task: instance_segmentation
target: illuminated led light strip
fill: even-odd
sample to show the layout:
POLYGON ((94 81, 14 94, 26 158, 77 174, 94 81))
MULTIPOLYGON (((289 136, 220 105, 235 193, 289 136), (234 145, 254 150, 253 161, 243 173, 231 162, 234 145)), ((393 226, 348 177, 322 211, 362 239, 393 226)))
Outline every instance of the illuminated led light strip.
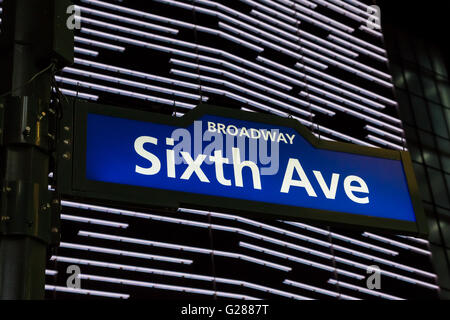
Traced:
POLYGON ((335 83, 351 89, 355 91, 375 99, 379 101, 382 101, 391 105, 397 106, 397 102, 374 93, 370 91, 357 86, 350 83, 317 70, 308 66, 297 63, 295 66, 301 69, 311 73, 320 77, 326 79, 335 83))
MULTIPOLYGON (((160 0, 156 0, 156 1, 171 5, 190 10, 193 10, 194 8, 198 10, 202 10, 203 13, 206 13, 206 9, 198 7, 191 6, 186 4, 175 1, 160 0)), ((203 4, 215 7, 215 8, 219 8, 227 12, 234 11, 232 14, 235 16, 240 16, 241 18, 245 15, 238 15, 237 12, 223 5, 214 2, 208 1, 210 2, 203 1, 203 4)), ((284 21, 288 21, 294 24, 298 21, 297 20, 284 15, 281 15, 284 21)), ((278 15, 276 11, 271 9, 272 13, 276 15, 278 15)))
MULTIPOLYGON (((194 79, 198 79, 225 86, 234 89, 278 106, 305 116, 315 116, 315 115, 301 109, 295 108, 290 105, 258 93, 254 91, 246 89, 228 82, 228 81, 206 76, 190 73, 175 69, 171 69, 169 73, 181 76, 183 76, 194 79)), ((253 101, 233 94, 224 90, 219 89, 209 88, 202 86, 202 90, 212 93, 221 94, 225 94, 230 96, 234 96, 238 101, 245 102, 249 104, 254 105, 259 104, 263 108, 268 108, 265 106, 260 104, 253 101)), ((330 115, 330 111, 313 105, 310 108, 330 115)))
MULTIPOLYGON (((230 92, 228 91, 214 88, 205 86, 201 86, 202 91, 219 95, 225 96, 229 98, 246 104, 246 105, 255 107, 263 111, 265 111, 284 117, 289 117, 290 115, 285 112, 278 110, 252 100, 230 92)), ((197 77, 193 74, 171 69, 171 73, 175 74, 179 73, 179 75, 197 77)))
POLYGON ((300 288, 306 290, 334 297, 339 299, 350 300, 361 300, 361 299, 346 295, 337 293, 337 292, 332 291, 305 284, 299 282, 286 279, 283 281, 283 285, 284 284, 300 288))
POLYGON ((383 34, 382 33, 369 28, 363 25, 364 26, 360 26, 359 29, 373 36, 377 37, 381 39, 383 38, 383 34))
POLYGON ((181 27, 192 28, 192 24, 162 16, 149 13, 137 10, 132 9, 125 7, 112 4, 101 1, 93 0, 81 0, 81 2, 86 3, 115 11, 122 13, 128 14, 147 19, 169 24, 174 26, 181 27))
POLYGON ((111 34, 83 27, 82 27, 80 32, 108 39, 125 43, 143 47, 148 48, 154 49, 168 53, 177 54, 188 57, 196 56, 193 53, 171 48, 153 44, 146 42, 125 37, 111 34))
POLYGON ((363 9, 366 10, 368 9, 369 5, 368 5, 356 0, 343 0, 349 3, 351 3, 358 7, 363 9))
POLYGON ((338 268, 334 268, 330 266, 315 262, 309 260, 294 256, 281 253, 280 252, 268 249, 240 241, 239 244, 241 247, 270 255, 284 259, 313 267, 331 272, 336 272, 339 274, 347 276, 361 280, 365 277, 352 272, 346 271, 338 268))
POLYGON ((294 0, 294 2, 296 2, 308 7, 314 9, 318 6, 317 5, 309 1, 305 0, 294 0))
POLYGON ((58 274, 58 271, 54 270, 50 270, 46 269, 45 271, 45 275, 54 276, 58 274))
MULTIPOLYGON (((438 290, 440 290, 438 286, 433 284, 408 277, 392 272, 387 271, 382 269, 380 269, 380 273, 387 276, 398 280, 417 285, 425 287, 429 289, 438 290)), ((350 260, 339 257, 334 256, 335 260, 342 263, 358 268, 368 271, 370 267, 369 265, 362 264, 355 261, 350 260)))
POLYGON ((351 65, 356 66, 360 68, 360 70, 346 65, 333 59, 329 58, 305 48, 303 49, 306 53, 317 56, 320 61, 326 62, 332 65, 357 75, 360 77, 368 79, 376 82, 386 87, 392 87, 389 82, 380 79, 370 75, 365 74, 363 71, 373 74, 377 75, 388 80, 391 80, 391 76, 386 73, 379 71, 378 70, 355 61, 341 55, 339 56, 341 60, 344 60, 351 65))
MULTIPOLYGON (((87 208, 98 211, 122 215, 125 215, 165 222, 204 228, 211 228, 215 230, 220 230, 232 233, 238 233, 253 238, 291 248, 330 260, 332 256, 319 251, 310 249, 273 238, 252 232, 243 229, 188 220, 166 217, 157 215, 140 213, 124 210, 115 209, 96 206, 72 204, 71 205, 85 209, 87 208)), ((230 220, 239 221, 263 229, 268 230, 326 247, 331 247, 330 243, 302 235, 272 226, 254 221, 253 220, 236 216, 214 212, 209 212, 197 210, 183 209, 180 212, 185 212, 204 215, 210 215, 230 220)), ((401 265, 390 261, 366 254, 337 245, 333 245, 333 249, 371 260, 383 263, 412 272, 422 273, 429 276, 429 274, 420 270, 401 265)))
MULTIPOLYGON (((195 55, 195 58, 199 60, 216 64, 221 66, 225 66, 231 69, 239 72, 247 76, 251 76, 265 83, 269 83, 273 85, 288 91, 292 90, 292 86, 289 86, 282 83, 261 75, 255 72, 236 66, 236 65, 223 60, 201 55, 195 55)), ((273 76, 277 76, 277 73, 272 71, 257 64, 230 54, 225 52, 220 52, 226 57, 230 59, 248 66, 252 67, 257 70, 262 71, 273 76)))
MULTIPOLYGON (((148 214, 141 214, 141 217, 152 220, 197 227, 206 228, 211 228, 215 230, 219 230, 228 232, 241 234, 253 238, 280 245, 286 247, 292 248, 331 260, 333 256, 326 254, 324 254, 318 251, 299 246, 283 241, 238 228, 230 227, 225 226, 194 221, 180 219, 148 214)), ((299 239, 312 243, 327 247, 332 245, 324 241, 301 235, 274 227, 253 222, 253 224, 256 224, 260 227, 299 239)), ((369 256, 367 255, 361 254, 356 251, 345 248, 334 244, 333 248, 336 250, 342 251, 363 257, 369 256)), ((353 277, 360 279, 360 275, 353 274, 353 277)), ((207 253, 205 248, 202 253, 207 253)), ((351 276, 351 273, 346 274, 351 276)), ((189 249, 182 249, 189 251, 189 249)))
MULTIPOLYGON (((254 23, 275 33, 284 35, 285 37, 289 38, 295 42, 295 43, 288 41, 273 35, 267 32, 252 26, 246 23, 241 22, 233 18, 227 16, 220 13, 217 13, 218 16, 226 21, 252 31, 260 35, 264 35, 265 37, 275 41, 276 42, 281 43, 294 49, 299 50, 302 48, 297 45, 298 41, 304 44, 321 52, 325 52, 330 55, 335 56, 339 56, 339 54, 328 49, 327 49, 296 36, 278 29, 273 28, 269 25, 247 16, 244 16, 247 21, 248 19, 254 23)), ((304 35, 309 33, 302 32, 292 27, 291 28, 295 29, 294 34, 299 34, 304 35)), ((357 57, 357 54, 350 51, 348 51, 352 57, 357 57)), ((324 42, 330 44, 332 43, 322 40, 320 42, 324 42)), ((321 38, 315 37, 316 41, 321 38)), ((237 12, 241 17, 243 15, 237 12)), ((220 27, 220 21, 219 24, 220 27)))
POLYGON ((312 123, 303 119, 293 116, 291 117, 297 120, 304 125, 309 127, 310 128, 315 127, 313 128, 317 128, 320 131, 341 139, 345 141, 348 141, 356 144, 363 145, 371 147, 378 147, 374 145, 369 143, 352 137, 341 133, 323 126, 315 124, 312 123))
POLYGON ((341 286, 341 287, 353 290, 370 295, 386 299, 393 300, 405 300, 405 299, 395 296, 379 292, 376 290, 372 290, 357 286, 345 282, 334 280, 336 279, 329 279, 328 282, 329 284, 341 286))
MULTIPOLYGON (((338 5, 354 13, 362 15, 365 17, 369 17, 371 14, 366 11, 362 10, 358 8, 348 4, 343 1, 339 0, 327 0, 338 5)), ((376 19, 378 19, 378 17, 373 17, 376 19)))
MULTIPOLYGON (((376 108, 382 109, 386 107, 381 104, 360 96, 347 90, 341 88, 325 82, 320 80, 316 78, 305 74, 296 70, 289 68, 265 58, 260 56, 259 55, 256 59, 266 64, 279 69, 285 72, 308 80, 308 81, 316 83, 328 89, 330 89, 344 95, 354 98, 359 101, 364 102, 376 108)), ((315 88, 308 84, 301 82, 301 84, 306 85, 307 88, 315 88)))
MULTIPOLYGON (((282 3, 286 5, 290 8, 295 8, 297 15, 299 11, 309 15, 310 16, 323 22, 340 29, 350 33, 354 32, 354 29, 346 25, 328 17, 308 8, 303 7, 302 5, 296 4, 288 0, 275 0, 282 3)), ((262 0, 265 1, 267 0, 262 0)))
MULTIPOLYGON (((355 61, 347 58, 346 61, 353 65, 357 65, 363 69, 379 75, 387 79, 391 79, 390 75, 355 61)), ((211 10, 200 8, 169 0, 158 0, 158 1, 178 6, 186 9, 195 10, 201 10, 202 12, 211 14, 211 10)), ((224 16, 217 12, 212 11, 212 15, 216 16, 225 17, 225 20, 232 21, 234 20, 236 22, 234 19, 224 16)), ((211 5, 218 7, 223 7, 222 5, 218 5, 209 1, 201 0, 197 0, 197 2, 205 3, 209 3, 211 5)), ((265 45, 273 48, 278 51, 283 49, 276 49, 273 44, 265 43, 265 45)), ((249 37, 249 35, 241 32, 237 34, 249 37)), ((282 52, 292 55, 292 53, 290 53, 284 49, 282 52)), ((317 54, 314 52, 308 50, 309 54, 317 54)), ((233 27, 228 26, 229 29, 233 27)), ((260 32, 264 32, 261 29, 260 32)), ((230 11, 231 9, 226 8, 230 11)), ((326 49, 321 48, 325 51, 326 49)), ((232 29, 228 31, 233 31, 232 29)), ((310 60, 310 58, 309 61, 314 62, 310 60)), ((220 26, 220 21, 219 24, 220 26)), ((236 34, 236 29, 235 32, 236 34)), ((337 55, 339 54, 334 54, 337 55)))
POLYGON ((368 50, 356 45, 349 42, 333 35, 328 35, 327 38, 346 47, 364 54, 369 56, 375 59, 379 60, 383 62, 388 62, 387 58, 378 54, 372 52, 368 50))
POLYGON ((429 241, 427 240, 414 237, 401 235, 396 235, 399 237, 406 239, 408 239, 417 243, 420 243, 425 245, 429 245, 429 241))
POLYGON ((300 300, 312 300, 312 299, 299 295, 291 293, 244 281, 224 278, 187 273, 142 267, 97 261, 56 256, 52 256, 50 260, 66 263, 81 265, 95 266, 99 267, 145 273, 187 279, 215 282, 234 285, 249 288, 268 293, 300 300))
POLYGON ((198 90, 201 86, 187 82, 173 79, 146 73, 140 72, 133 70, 114 66, 78 58, 74 59, 75 64, 78 64, 104 70, 137 77, 147 79, 164 83, 192 89, 198 90))
POLYGON ((291 117, 297 120, 305 126, 317 128, 320 131, 329 134, 335 137, 337 137, 345 141, 348 141, 356 144, 368 146, 373 147, 378 147, 369 143, 352 137, 341 133, 323 126, 315 124, 312 123, 303 119, 299 118, 298 117, 289 115, 291 117))
POLYGON ((180 245, 161 242, 145 240, 133 238, 110 235, 84 231, 79 231, 78 234, 79 236, 90 237, 101 239, 123 242, 164 248, 205 254, 210 254, 227 257, 250 262, 272 268, 287 272, 291 271, 291 268, 264 260, 255 258, 241 254, 234 253, 223 251, 206 249, 189 246, 180 245))
POLYGON ((86 55, 97 57, 99 54, 99 52, 91 50, 85 49, 78 47, 74 47, 74 52, 86 55))
MULTIPOLYGON (((214 63, 218 63, 232 69, 243 73, 244 74, 251 76, 264 82, 270 83, 275 86, 282 88, 289 91, 293 88, 277 81, 263 76, 220 59, 217 59, 180 50, 162 46, 149 43, 132 39, 126 37, 118 36, 85 28, 81 28, 81 32, 98 36, 139 46, 177 55, 214 63)), ((256 64, 236 56, 223 51, 210 48, 212 52, 219 55, 243 64, 253 66, 259 66, 256 64)))
MULTIPOLYGON (((175 39, 137 30, 108 23, 97 20, 81 17, 80 18, 81 21, 89 24, 106 28, 112 30, 119 31, 148 39, 155 40, 163 42, 177 45, 193 49, 197 49, 209 52, 210 48, 205 46, 199 45, 194 44, 186 41, 177 40, 175 39)), ((226 39, 243 46, 258 52, 262 52, 264 49, 247 42, 227 34, 223 32, 207 28, 202 28, 208 30, 209 33, 213 33, 219 37, 226 39)), ((202 30, 200 26, 197 30, 202 30)))
POLYGON ((263 48, 254 45, 241 39, 228 34, 219 30, 217 30, 200 26, 196 26, 194 25, 193 29, 197 31, 201 31, 207 33, 226 39, 236 43, 243 46, 248 47, 248 48, 258 52, 262 52, 263 48))
MULTIPOLYGON (((435 279, 437 277, 433 274, 416 268, 411 267, 375 256, 367 254, 357 251, 335 244, 331 245, 330 243, 309 237, 299 235, 297 238, 316 244, 329 248, 331 246, 334 250, 344 252, 349 254, 355 256, 380 263, 406 271, 425 276, 431 278, 435 279)), ((260 236, 258 239, 258 235, 244 230, 245 231, 236 231, 236 232, 261 240, 269 242, 300 251, 304 252, 324 258, 331 260, 333 259, 333 256, 323 253, 319 251, 310 249, 297 245, 287 242, 264 236, 260 236)), ((285 235, 291 235, 287 233, 289 232, 284 232, 285 235)))
POLYGON ((385 237, 379 236, 375 234, 367 232, 364 232, 362 235, 369 238, 389 244, 394 246, 421 254, 431 256, 431 252, 427 250, 421 249, 404 243, 389 239, 385 237))
MULTIPOLYGON (((328 1, 320 0, 311 0, 331 10, 341 14, 348 18, 361 23, 366 23, 368 19, 366 18, 368 17, 362 17, 358 15, 348 11, 342 8, 328 2, 332 2, 334 2, 335 1, 331 1, 327 2, 328 1)), ((375 26, 379 26, 378 24, 375 26)))
POLYGON ((258 21, 258 25, 263 27, 267 29, 291 39, 296 42, 303 41, 304 43, 308 43, 302 38, 307 38, 317 43, 335 50, 347 55, 355 58, 358 57, 358 54, 352 51, 313 35, 309 33, 305 32, 283 22, 273 18, 254 9, 249 13, 259 18, 270 22, 291 32, 294 33, 292 34, 284 31, 280 29, 276 29, 265 23, 258 21), (300 37, 292 35, 297 33, 300 37))
MULTIPOLYGON (((197 69, 200 66, 202 70, 207 70, 213 73, 220 74, 228 77, 234 80, 248 84, 256 88, 260 89, 264 91, 269 91, 273 92, 277 95, 290 96, 290 95, 283 94, 275 90, 263 85, 257 83, 246 78, 241 77, 234 74, 221 69, 196 64, 171 58, 169 62, 179 65, 185 66, 191 68, 197 69)), ((277 76, 279 78, 290 82, 295 84, 299 86, 305 86, 305 83, 289 77, 283 75, 277 72, 271 71, 271 75, 277 76)), ((269 71, 265 69, 263 72, 269 71)))
POLYGON ((241 0, 241 2, 243 2, 249 5, 262 11, 264 11, 283 21, 288 22, 293 25, 297 25, 301 24, 301 21, 300 21, 280 12, 275 10, 271 8, 255 2, 251 0, 241 0))
MULTIPOLYGON (((258 74, 236 66, 232 64, 222 60, 204 56, 198 54, 195 58, 205 62, 209 62, 220 66, 224 66, 248 76, 252 76, 257 79, 284 89, 290 91, 293 87, 282 84, 283 85, 276 85, 281 83, 278 82, 272 83, 275 80, 265 77, 261 78, 261 76, 258 77, 258 74), (269 79, 270 81, 265 80, 269 79)), ((244 60, 242 61, 236 60, 259 71, 285 81, 293 83, 300 86, 304 86, 304 83, 297 80, 284 75, 271 69, 265 67, 255 63, 244 60)))
MULTIPOLYGON (((294 97, 256 83, 251 84, 250 80, 235 76, 223 70, 202 65, 198 65, 175 59, 169 60, 174 64, 192 68, 195 70, 205 70, 217 74, 235 79, 241 82, 246 83, 277 96, 298 104, 304 107, 307 107, 325 114, 329 116, 334 116, 336 113, 315 105, 310 104, 294 97)), ((188 73, 190 78, 201 79, 226 86, 245 93, 259 98, 266 101, 269 101, 291 111, 297 112, 307 116, 311 115, 311 113, 294 108, 289 105, 279 101, 252 91, 250 91, 227 81, 201 75, 188 73)), ((186 75, 186 73, 175 69, 173 69, 169 72, 180 75, 186 75)))
POLYGON ((380 47, 374 45, 368 42, 364 41, 360 39, 340 31, 336 33, 343 38, 354 42, 368 49, 371 49, 380 53, 381 54, 386 54, 386 50, 385 50, 380 47))
MULTIPOLYGON (((324 60, 323 56, 315 52, 302 47, 289 41, 283 39, 261 30, 243 23, 240 23, 239 25, 258 34, 289 47, 295 50, 305 52, 311 56, 324 60)), ((292 56, 298 59, 305 59, 300 55, 289 51, 257 37, 249 35, 242 31, 232 27, 224 23, 219 22, 219 26, 231 32, 233 32, 251 39, 256 42, 266 46, 270 47, 275 50, 279 51, 292 56)), ((314 49, 318 51, 340 59, 345 61, 353 65, 357 65, 362 68, 371 71, 371 69, 366 66, 339 54, 340 53, 335 52, 312 43, 306 40, 296 37, 297 41, 314 49)), ((321 64, 315 61, 313 62, 317 65, 321 64)), ((238 22, 237 20, 234 21, 238 22)))
POLYGON ((120 22, 128 23, 131 24, 148 29, 164 32, 172 34, 178 34, 179 31, 176 29, 165 27, 150 23, 121 16, 109 13, 88 8, 81 6, 74 6, 78 8, 82 11, 80 12, 85 12, 89 14, 105 18, 120 22))
POLYGON ((384 62, 388 62, 387 58, 378 54, 372 52, 368 50, 356 45, 349 42, 340 38, 336 37, 332 35, 328 35, 327 38, 351 49, 361 53, 378 60, 384 62))
POLYGON ((79 222, 90 224, 100 225, 119 228, 128 228, 129 225, 125 223, 120 223, 114 222, 98 219, 88 218, 70 215, 65 214, 61 214, 60 216, 62 220, 65 220, 79 222))
POLYGON ((314 137, 315 135, 316 137, 317 138, 329 141, 337 141, 321 134, 315 133, 313 133, 314 137))
POLYGON ((163 93, 167 94, 181 97, 198 101, 207 101, 209 97, 200 96, 196 94, 192 94, 185 92, 171 89, 167 89, 162 87, 151 85, 125 79, 101 74, 78 69, 70 67, 66 67, 62 70, 65 72, 91 78, 102 80, 115 83, 134 87, 163 93))
POLYGON ((288 221, 280 221, 281 222, 291 225, 317 233, 327 236, 331 236, 334 238, 350 243, 370 249, 393 256, 397 256, 399 253, 396 251, 391 250, 378 246, 365 242, 351 238, 332 232, 319 228, 309 225, 303 223, 288 221))
MULTIPOLYGON (((221 19, 252 31, 258 34, 262 34, 267 37, 268 37, 277 42, 281 42, 297 50, 300 48, 295 44, 299 42, 318 50, 318 51, 325 52, 333 56, 338 54, 329 50, 305 40, 291 34, 275 28, 267 24, 250 17, 230 8, 226 7, 219 3, 202 0, 194 0, 195 2, 204 4, 224 11, 242 19, 253 23, 277 34, 282 34, 295 42, 294 44, 273 36, 271 34, 254 27, 216 11, 192 6, 182 5, 187 6, 186 9, 194 10, 217 17, 221 19)), ((324 42, 329 45, 333 45, 329 42, 321 39, 317 37, 314 38, 322 43, 324 42)), ((346 51, 353 57, 357 57, 357 54, 350 51, 346 51)), ((296 28, 290 27, 294 29, 294 34, 299 33, 296 28)), ((301 35, 309 35, 308 33, 300 32, 301 35)))
POLYGON ((58 76, 55 76, 56 81, 77 86, 81 86, 87 88, 93 89, 106 92, 135 98, 164 104, 169 105, 191 109, 195 108, 196 104, 190 104, 174 100, 170 100, 152 96, 137 93, 120 89, 105 86, 87 82, 76 80, 58 76))
POLYGON ((383 113, 364 106, 342 97, 336 95, 318 88, 313 86, 309 86, 309 89, 314 92, 319 93, 329 98, 333 99, 337 101, 354 107, 360 109, 360 110, 371 114, 377 117, 396 124, 400 125, 402 124, 401 120, 383 113))
MULTIPOLYGON (((377 51, 385 55, 385 50, 379 47, 350 35, 350 34, 343 32, 342 31, 328 26, 323 24, 315 24, 320 27, 325 28, 324 29, 337 34, 346 39, 351 40, 363 46, 377 51)), ((271 6, 277 5, 279 10, 290 13, 295 16, 302 16, 305 20, 305 16, 298 13, 292 10, 283 7, 269 0, 261 0, 271 6)), ((248 4, 254 7, 264 8, 265 7, 250 0, 240 0, 240 1, 248 4)), ((292 19, 291 23, 295 23, 298 22, 294 19, 292 19)))
MULTIPOLYGON (((266 37, 275 38, 277 42, 281 42, 290 47, 303 52, 320 60, 325 63, 327 63, 352 73, 380 84, 387 87, 392 87, 392 84, 383 80, 373 77, 362 72, 365 71, 379 76, 385 78, 390 78, 390 75, 341 55, 337 53, 331 52, 327 49, 323 48, 318 51, 325 52, 351 65, 356 66, 362 70, 359 70, 342 63, 311 50, 291 43, 275 36, 271 35, 264 31, 260 31, 260 34, 264 34, 266 37)), ((305 57, 295 52, 288 50, 264 40, 221 22, 219 22, 219 27, 239 35, 248 39, 250 39, 261 45, 268 47, 280 52, 284 53, 297 59, 305 61, 305 57)), ((308 60, 313 62, 313 64, 320 66, 321 63, 312 60, 308 60)), ((321 64, 325 66, 327 65, 321 64)))
MULTIPOLYGON (((392 261, 368 254, 360 252, 337 245, 333 243, 333 249, 351 254, 351 255, 355 256, 387 265, 402 270, 417 274, 431 278, 435 279, 436 275, 432 273, 428 272, 412 267, 392 261)), ((346 237, 335 234, 331 234, 327 233, 319 232, 325 235, 330 235, 335 238, 345 241, 349 242, 346 237)), ((285 246, 296 250, 305 251, 300 247, 294 246, 287 244, 285 246)), ((291 224, 293 223, 287 222, 285 223, 291 224)), ((315 227, 311 227, 311 231, 315 227)), ((332 258, 331 256, 325 258, 332 258)), ((321 229, 317 230, 325 231, 321 229)), ((395 254, 398 255, 398 253, 395 254)))
MULTIPOLYGON (((285 54, 289 56, 300 60, 306 58, 296 52, 289 50, 262 39, 259 38, 248 33, 233 27, 221 22, 220 21, 218 26, 226 30, 234 33, 251 40, 261 45, 263 45, 274 50, 285 54)), ((308 62, 312 62, 313 65, 320 67, 324 69, 328 67, 324 64, 320 63, 313 60, 308 60, 308 62)))
POLYGON ((71 243, 61 242, 60 247, 63 248, 78 250, 86 251, 103 253, 121 256, 139 258, 148 260, 152 260, 183 264, 192 264, 193 262, 192 260, 186 259, 175 258, 164 256, 134 252, 122 250, 113 249, 101 247, 77 244, 71 243))
MULTIPOLYGON (((328 58, 324 57, 325 60, 330 61, 330 64, 335 65, 339 65, 342 69, 347 71, 360 77, 379 84, 385 87, 392 88, 393 86, 391 83, 372 76, 361 71, 348 66, 328 58)), ((296 62, 296 67, 301 68, 306 68, 306 66, 302 66, 301 64, 297 63, 296 62)))
POLYGON ((62 292, 69 293, 87 295, 94 296, 98 296, 112 298, 128 299, 131 296, 127 294, 121 294, 103 291, 80 289, 66 287, 49 285, 45 285, 45 290, 50 291, 62 292))
POLYGON ((103 48, 115 51, 121 52, 125 51, 125 47, 118 46, 102 42, 84 38, 83 37, 75 36, 74 38, 75 42, 79 42, 80 43, 103 48))
POLYGON ((307 97, 312 100, 333 108, 356 117, 380 126, 388 128, 394 131, 401 132, 402 132, 402 129, 391 125, 373 118, 372 118, 361 113, 347 108, 339 105, 306 92, 302 91, 300 94, 305 97, 307 97))
POLYGON ((407 150, 404 146, 398 145, 387 141, 372 135, 370 134, 366 136, 367 139, 374 142, 384 146, 399 150, 407 150))
POLYGON ((167 290, 172 291, 192 293, 211 296, 216 296, 235 299, 244 300, 260 300, 260 298, 250 296, 231 293, 227 292, 199 289, 195 288, 164 284, 131 280, 116 278, 100 276, 84 274, 80 274, 79 277, 81 279, 94 281, 105 282, 123 285, 144 287, 156 289, 167 290))
POLYGON ((99 96, 85 93, 73 91, 68 89, 61 88, 59 89, 63 94, 80 98, 90 100, 97 101, 99 98, 99 96))
MULTIPOLYGON (((309 90, 341 103, 351 106, 360 110, 368 113, 376 117, 396 124, 401 125, 401 120, 388 115, 357 103, 337 95, 331 93, 327 91, 323 90, 309 84, 308 88, 309 90)), ((303 91, 299 93, 304 96, 305 92, 303 91)))
MULTIPOLYGON (((177 211, 194 214, 198 214, 206 216, 210 215, 216 217, 236 221, 257 227, 257 228, 264 229, 309 242, 329 248, 331 245, 330 243, 302 235, 269 225, 254 221, 254 220, 233 215, 190 209, 181 208, 177 211)), ((434 277, 434 275, 415 268, 396 263, 392 261, 384 259, 350 249, 334 244, 333 247, 335 250, 340 251, 371 260, 373 260, 411 272, 416 272, 425 276, 434 277)), ((398 252, 390 250, 360 241, 336 234, 330 233, 324 230, 310 226, 307 226, 310 228, 303 228, 328 236, 329 234, 335 238, 357 245, 372 249, 384 253, 395 256, 398 252)), ((228 231, 245 235, 262 240, 275 243, 288 247, 292 244, 286 242, 262 235, 258 238, 258 235, 249 231, 237 228, 233 228, 228 231)), ((307 252, 329 259, 332 256, 324 256, 318 253, 307 252)), ((212 227, 213 229, 218 225, 211 225, 205 224, 204 227, 212 227)), ((299 223, 297 224, 291 223, 298 226, 303 226, 299 223)), ((296 249, 303 248, 297 245, 296 249)), ((284 221, 286 224, 292 224, 289 222, 284 221)))
MULTIPOLYGON (((311 18, 297 11, 295 11, 289 8, 287 8, 271 0, 261 0, 259 1, 273 8, 275 8, 283 12, 300 19, 303 22, 307 22, 324 30, 331 32, 335 32, 340 31, 334 27, 327 24, 319 21, 313 18, 311 18)), ((250 0, 240 0, 240 1, 245 3, 250 4, 250 0)), ((351 28, 350 29, 346 29, 347 32, 352 32, 355 30, 351 28)), ((327 21, 328 22, 332 21, 331 20, 331 19, 324 17, 327 21)))
MULTIPOLYGON (((378 46, 372 44, 363 40, 353 36, 340 30, 335 29, 334 32, 335 33, 348 40, 358 43, 363 46, 377 51, 383 54, 387 53, 386 52, 385 50, 378 46)), ((240 0, 243 1, 249 1, 247 0, 240 0)), ((369 6, 366 6, 366 10, 367 8, 369 6)), ((266 1, 268 0, 263 0, 266 1)))

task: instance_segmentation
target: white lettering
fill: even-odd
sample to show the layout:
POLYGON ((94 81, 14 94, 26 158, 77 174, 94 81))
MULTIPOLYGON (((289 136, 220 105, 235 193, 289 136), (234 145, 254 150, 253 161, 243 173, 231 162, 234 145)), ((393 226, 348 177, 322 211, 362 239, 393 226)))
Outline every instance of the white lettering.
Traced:
POLYGON ((206 155, 200 154, 194 161, 189 153, 185 152, 181 152, 182 156, 185 160, 188 165, 188 166, 185 171, 181 177, 181 179, 185 180, 189 180, 192 174, 195 172, 201 182, 205 182, 208 183, 210 182, 200 167, 206 157, 206 155))
POLYGON ((254 189, 261 189, 261 185, 260 174, 258 166, 253 162, 249 161, 245 161, 241 162, 240 157, 240 152, 239 148, 232 148, 233 162, 235 179, 235 183, 237 187, 243 187, 242 171, 244 167, 249 167, 252 172, 253 183, 254 189))
POLYGON ((228 158, 223 158, 222 155, 222 151, 220 150, 215 150, 214 155, 209 157, 209 160, 215 162, 215 169, 217 181, 221 184, 227 186, 231 186, 231 180, 225 178, 224 175, 223 168, 223 164, 228 164, 229 162, 228 158))
POLYGON ((290 186, 303 187, 306 191, 310 197, 317 197, 317 196, 301 165, 299 160, 290 158, 287 167, 283 181, 282 185, 281 192, 285 193, 289 193, 290 186), (292 179, 294 168, 299 176, 301 180, 294 180, 292 179))
POLYGON ((329 189, 325 182, 321 172, 319 171, 313 171, 314 174, 323 192, 327 199, 335 199, 336 195, 337 187, 338 186, 339 174, 333 173, 332 176, 330 185, 329 189))
POLYGON ((160 170, 161 164, 158 158, 153 154, 149 152, 144 149, 144 143, 150 143, 156 145, 158 142, 156 138, 148 136, 141 136, 136 139, 134 144, 134 148, 137 154, 151 162, 151 166, 147 168, 144 168, 136 165, 135 172, 144 175, 152 175, 157 174, 160 170))
POLYGON ((357 176, 347 176, 344 181, 344 189, 347 196, 353 201, 360 204, 365 204, 369 203, 369 199, 368 197, 360 198, 356 197, 353 193, 354 192, 367 193, 365 194, 369 193, 369 191, 367 185, 363 179, 357 176), (355 182, 359 184, 358 186, 351 186, 352 182, 355 182))

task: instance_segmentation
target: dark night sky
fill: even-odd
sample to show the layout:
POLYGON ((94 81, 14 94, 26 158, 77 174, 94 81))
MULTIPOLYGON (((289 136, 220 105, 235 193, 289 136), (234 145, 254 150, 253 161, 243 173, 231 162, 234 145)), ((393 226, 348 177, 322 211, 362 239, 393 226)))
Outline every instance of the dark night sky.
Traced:
POLYGON ((402 27, 407 31, 428 39, 432 40, 441 47, 445 55, 448 70, 450 59, 450 4, 448 0, 430 0, 426 1, 394 0, 379 0, 375 2, 381 7, 381 18, 383 23, 387 23, 402 27))

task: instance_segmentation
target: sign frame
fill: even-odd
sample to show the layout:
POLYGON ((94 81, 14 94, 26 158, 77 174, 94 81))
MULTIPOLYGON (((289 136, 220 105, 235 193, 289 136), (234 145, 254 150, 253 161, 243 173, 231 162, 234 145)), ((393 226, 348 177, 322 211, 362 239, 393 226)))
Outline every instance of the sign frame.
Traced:
POLYGON ((404 151, 375 148, 340 142, 329 141, 317 138, 304 126, 294 119, 267 114, 251 112, 205 104, 199 106, 180 117, 154 112, 105 105, 82 101, 76 101, 67 105, 61 125, 60 134, 66 142, 60 141, 58 148, 57 187, 61 195, 74 199, 106 205, 114 204, 130 208, 175 210, 181 207, 203 210, 219 211, 250 216, 254 218, 277 219, 319 223, 325 225, 345 226, 361 228, 422 236, 426 236, 428 232, 427 223, 409 152, 404 151), (211 115, 292 128, 316 148, 340 152, 401 161, 403 166, 409 192, 416 220, 415 222, 359 215, 335 211, 298 207, 247 200, 136 186, 89 180, 86 177, 87 113, 93 113, 109 116, 186 128, 204 115, 211 115))

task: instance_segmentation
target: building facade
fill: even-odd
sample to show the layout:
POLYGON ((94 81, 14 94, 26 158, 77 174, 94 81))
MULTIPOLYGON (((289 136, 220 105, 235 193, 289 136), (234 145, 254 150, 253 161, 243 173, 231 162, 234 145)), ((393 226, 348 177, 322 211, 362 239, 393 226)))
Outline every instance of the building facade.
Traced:
MULTIPOLYGON (((399 115, 388 59, 381 31, 373 27, 377 20, 368 3, 354 0, 156 0, 152 1, 76 0, 75 12, 80 12, 80 18, 71 22, 75 29, 75 64, 65 69, 55 77, 62 93, 83 100, 162 113, 179 118, 200 103, 204 103, 294 118, 307 127, 319 138, 368 146, 406 150, 405 127, 399 115)), ((257 220, 222 212, 208 212, 181 208, 175 212, 144 208, 117 207, 64 199, 61 224, 62 238, 60 247, 50 252, 46 282, 47 299, 57 299, 99 296, 111 298, 268 299, 392 299, 437 298, 440 290, 432 267, 430 245, 427 240, 404 235, 380 234, 368 231, 341 229, 288 221, 257 220), (366 284, 374 265, 381 270, 381 285, 380 289, 370 289, 366 284), (79 270, 80 283, 70 277, 79 270)))
POLYGON ((448 45, 441 40, 441 35, 435 31, 446 27, 446 23, 436 10, 425 9, 413 6, 408 10, 407 19, 397 19, 399 11, 386 5, 382 10, 391 13, 387 17, 384 26, 386 45, 389 53, 390 65, 400 110, 401 118, 405 126, 405 133, 420 188, 425 210, 429 221, 429 238, 432 255, 433 264, 439 279, 438 283, 441 288, 441 297, 447 300, 450 296, 450 237, 449 229, 450 207, 449 193, 450 181, 450 107, 450 89, 448 77, 448 45), (422 21, 428 17, 432 17, 437 21, 421 28, 414 26, 416 21, 422 21))

